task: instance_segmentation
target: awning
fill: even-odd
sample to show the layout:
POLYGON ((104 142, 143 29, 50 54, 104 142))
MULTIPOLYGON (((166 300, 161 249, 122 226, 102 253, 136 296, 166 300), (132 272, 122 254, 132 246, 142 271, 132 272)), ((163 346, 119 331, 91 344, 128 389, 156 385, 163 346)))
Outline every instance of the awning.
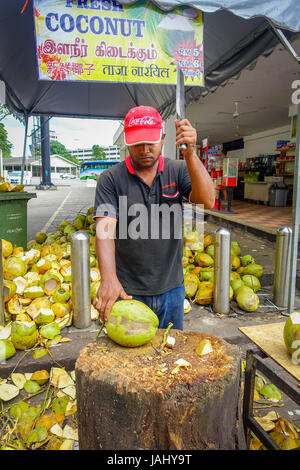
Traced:
MULTIPOLYGON (((131 106, 142 104, 148 104, 157 108, 165 119, 174 112, 175 98, 175 87, 171 85, 149 85, 116 83, 58 82, 60 81, 47 82, 38 80, 32 4, 31 0, 21 15, 22 2, 18 0, 11 0, 2 6, 0 15, 0 79, 6 83, 6 103, 14 112, 31 115, 72 116, 80 117, 116 119, 123 118, 131 106)), ((206 88, 192 87, 186 89, 186 103, 190 102, 226 83, 229 78, 238 76, 245 67, 254 67, 257 57, 270 54, 278 42, 269 21, 283 29, 285 35, 291 41, 300 35, 300 2, 293 0, 258 0, 190 1, 166 0, 154 2, 163 9, 170 9, 181 4, 191 6, 204 11, 205 76, 206 88)), ((119 3, 135 3, 123 0, 119 3)))

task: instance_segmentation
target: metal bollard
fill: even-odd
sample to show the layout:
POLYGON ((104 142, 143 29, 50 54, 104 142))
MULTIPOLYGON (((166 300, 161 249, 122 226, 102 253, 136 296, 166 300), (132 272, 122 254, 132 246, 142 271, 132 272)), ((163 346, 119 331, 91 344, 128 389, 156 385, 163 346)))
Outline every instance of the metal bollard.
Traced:
POLYGON ((89 241, 89 237, 84 231, 78 231, 73 234, 71 238, 72 270, 72 292, 73 314, 73 323, 75 327, 81 329, 88 328, 91 324, 91 305, 90 282, 90 260, 89 241))
POLYGON ((214 279, 214 298, 213 309, 215 313, 219 313, 226 314, 230 313, 230 282, 231 260, 230 232, 223 228, 215 230, 215 249, 214 264, 215 268, 214 279))
POLYGON ((5 324, 4 305, 4 292, 3 273, 3 255, 2 244, 2 240, 0 237, 0 325, 4 326, 3 325, 5 324))
POLYGON ((276 306, 283 308, 288 308, 289 292, 290 273, 291 251, 291 247, 292 229, 287 226, 281 226, 277 231, 276 240, 275 263, 274 277, 273 296, 273 300, 276 306))

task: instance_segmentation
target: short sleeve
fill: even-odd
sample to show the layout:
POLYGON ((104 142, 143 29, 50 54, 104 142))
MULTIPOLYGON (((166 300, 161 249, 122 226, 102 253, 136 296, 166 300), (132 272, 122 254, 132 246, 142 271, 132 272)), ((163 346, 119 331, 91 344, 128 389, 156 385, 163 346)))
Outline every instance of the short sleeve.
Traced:
POLYGON ((110 172, 111 171, 104 171, 100 176, 97 183, 95 195, 94 210, 94 218, 101 217, 110 217, 118 219, 118 199, 114 180, 110 172))
POLYGON ((190 176, 185 161, 182 161, 181 169, 180 170, 179 175, 179 179, 180 191, 183 197, 187 199, 189 199, 191 191, 192 190, 191 185, 190 176))

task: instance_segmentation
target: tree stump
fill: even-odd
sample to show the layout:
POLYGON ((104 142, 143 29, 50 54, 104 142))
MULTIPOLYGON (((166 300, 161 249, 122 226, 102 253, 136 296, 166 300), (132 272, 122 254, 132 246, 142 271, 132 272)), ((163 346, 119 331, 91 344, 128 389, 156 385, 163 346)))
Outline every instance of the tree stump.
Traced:
POLYGON ((170 330, 169 335, 175 337, 176 341, 173 349, 164 348, 163 352, 159 353, 165 330, 159 329, 153 340, 145 345, 137 348, 127 348, 117 345, 106 336, 88 345, 81 351, 75 367, 76 375, 79 445, 80 449, 91 450, 174 450, 237 449, 240 431, 239 423, 240 387, 240 354, 238 348, 217 337, 205 333, 170 330), (196 349, 202 339, 210 339, 214 351, 203 356, 197 356, 196 349), (174 364, 179 359, 185 359, 190 365, 185 369, 174 364))

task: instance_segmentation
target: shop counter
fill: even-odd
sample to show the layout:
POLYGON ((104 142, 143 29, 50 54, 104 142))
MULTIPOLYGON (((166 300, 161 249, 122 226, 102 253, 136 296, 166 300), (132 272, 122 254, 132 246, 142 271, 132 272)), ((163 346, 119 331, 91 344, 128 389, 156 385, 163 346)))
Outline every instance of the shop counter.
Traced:
POLYGON ((251 181, 244 181, 244 199, 246 199, 265 202, 269 202, 269 191, 272 186, 274 183, 273 182, 251 181))

